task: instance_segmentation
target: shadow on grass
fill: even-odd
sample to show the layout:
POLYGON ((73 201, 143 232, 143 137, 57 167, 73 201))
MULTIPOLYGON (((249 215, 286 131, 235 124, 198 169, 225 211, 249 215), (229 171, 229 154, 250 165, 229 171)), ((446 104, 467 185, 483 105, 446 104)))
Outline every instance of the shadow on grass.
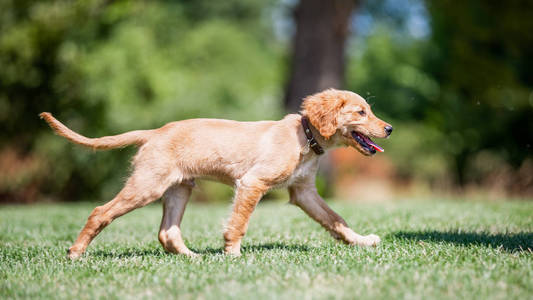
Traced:
MULTIPOLYGON (((272 250, 282 250, 292 252, 307 252, 311 250, 308 246, 304 245, 296 244, 286 244, 280 243, 274 242, 276 243, 268 243, 256 245, 247 245, 241 247, 241 252, 243 253, 271 251, 272 250)), ((212 248, 208 247, 203 249, 190 249, 193 251, 200 254, 218 254, 223 253, 223 247, 217 248, 212 248)))
MULTIPOLYGON (((153 257, 169 255, 176 255, 165 252, 162 248, 153 249, 155 248, 137 248, 133 247, 124 249, 124 248, 114 250, 97 250, 90 253, 90 256, 105 258, 123 258, 141 256, 151 256, 153 257)), ((311 250, 307 245, 275 243, 265 243, 265 244, 241 246, 241 252, 246 253, 261 252, 275 250, 281 250, 293 252, 307 252, 311 250)), ((215 248, 208 247, 203 249, 189 248, 194 252, 201 254, 207 254, 211 255, 223 253, 223 247, 215 248)))
POLYGON ((487 233, 451 231, 437 231, 417 231, 413 232, 409 231, 402 231, 392 234, 398 238, 421 241, 440 242, 446 242, 464 245, 481 245, 493 248, 501 248, 509 252, 522 252, 524 251, 533 252, 533 233, 529 232, 509 233, 487 233))

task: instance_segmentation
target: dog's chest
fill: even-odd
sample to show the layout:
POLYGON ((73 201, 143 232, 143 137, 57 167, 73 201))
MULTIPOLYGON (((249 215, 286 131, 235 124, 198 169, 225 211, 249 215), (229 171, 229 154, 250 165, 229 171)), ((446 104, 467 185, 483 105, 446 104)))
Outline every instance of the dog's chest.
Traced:
POLYGON ((282 182, 275 187, 278 188, 287 187, 304 180, 315 173, 316 173, 318 165, 318 159, 315 158, 306 160, 300 162, 293 172, 286 181, 282 182))

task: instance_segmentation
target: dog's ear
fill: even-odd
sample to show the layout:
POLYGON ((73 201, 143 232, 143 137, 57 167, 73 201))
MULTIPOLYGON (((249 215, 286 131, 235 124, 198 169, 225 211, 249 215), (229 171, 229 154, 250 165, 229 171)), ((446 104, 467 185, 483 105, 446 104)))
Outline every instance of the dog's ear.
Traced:
POLYGON ((325 139, 329 139, 335 133, 338 128, 338 117, 339 113, 346 102, 346 100, 341 96, 339 91, 331 89, 326 91, 309 96, 305 98, 302 104, 302 114, 308 117, 311 123, 320 133, 325 139))

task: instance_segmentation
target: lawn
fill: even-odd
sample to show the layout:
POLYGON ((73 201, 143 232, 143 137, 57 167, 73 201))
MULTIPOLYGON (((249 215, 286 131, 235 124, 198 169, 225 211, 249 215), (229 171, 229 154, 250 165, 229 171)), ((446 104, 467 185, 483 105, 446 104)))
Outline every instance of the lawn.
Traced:
POLYGON ((189 247, 202 254, 198 259, 166 254, 156 240, 162 210, 159 203, 135 211, 115 221, 91 244, 82 260, 72 262, 65 259, 66 249, 76 237, 94 204, 47 204, 31 206, 0 206, 0 298, 121 298, 234 298, 241 299, 272 298, 295 299, 309 298, 436 299, 533 299, 533 202, 466 202, 443 200, 439 201, 398 202, 387 204, 352 204, 337 202, 331 204, 356 231, 364 234, 375 233, 382 237, 382 244, 375 248, 350 247, 334 241, 328 234, 296 207, 280 203, 262 203, 252 217, 248 233, 243 241, 243 256, 238 258, 222 256, 222 225, 229 211, 229 205, 212 205, 190 204, 186 211, 183 226, 184 236, 189 247))

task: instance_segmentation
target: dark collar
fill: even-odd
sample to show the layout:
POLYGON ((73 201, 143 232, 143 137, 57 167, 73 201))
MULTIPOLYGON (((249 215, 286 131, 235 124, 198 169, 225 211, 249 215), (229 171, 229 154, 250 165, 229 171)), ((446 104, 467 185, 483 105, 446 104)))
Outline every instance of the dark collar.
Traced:
POLYGON ((302 116, 301 119, 301 123, 305 134, 307 139, 307 143, 312 150, 318 155, 324 154, 324 150, 323 149, 318 143, 314 137, 312 131, 311 131, 308 118, 306 116, 302 116))

